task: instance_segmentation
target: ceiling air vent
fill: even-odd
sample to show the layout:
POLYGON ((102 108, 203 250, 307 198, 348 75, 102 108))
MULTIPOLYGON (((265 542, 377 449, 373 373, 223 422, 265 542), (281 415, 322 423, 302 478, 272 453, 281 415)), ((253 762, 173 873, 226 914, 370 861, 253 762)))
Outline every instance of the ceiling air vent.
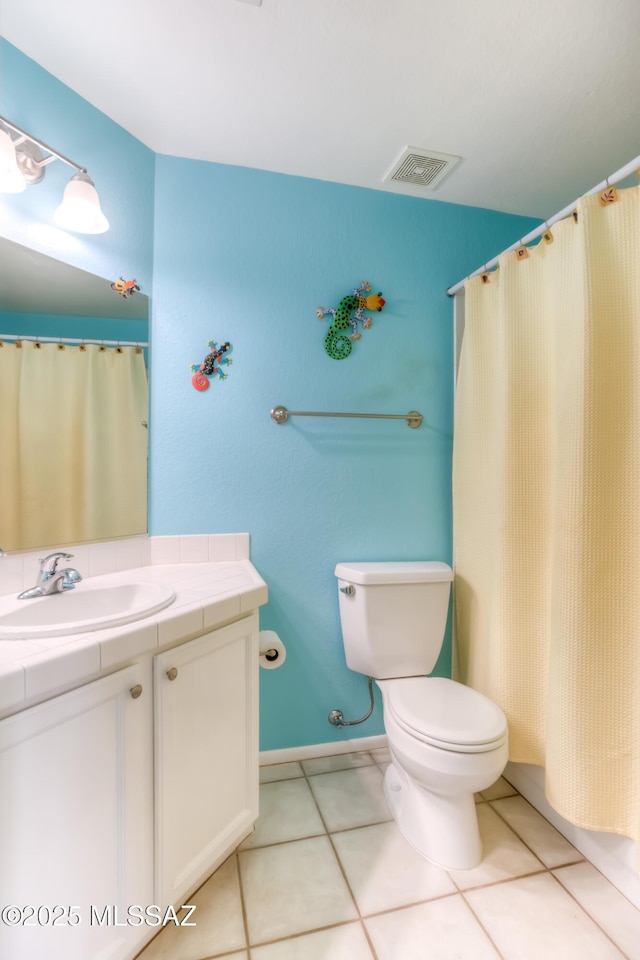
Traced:
POLYGON ((441 153, 416 147, 408 146, 384 177, 383 180, 409 185, 427 190, 433 190, 442 180, 461 158, 456 156, 441 153))

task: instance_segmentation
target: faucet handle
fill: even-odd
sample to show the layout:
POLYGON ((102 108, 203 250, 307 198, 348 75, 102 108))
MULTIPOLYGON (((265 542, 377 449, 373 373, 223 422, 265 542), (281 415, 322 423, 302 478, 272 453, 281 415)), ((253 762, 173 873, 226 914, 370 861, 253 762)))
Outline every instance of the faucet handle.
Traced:
POLYGON ((79 571, 73 568, 65 568, 62 572, 64 576, 64 584, 67 588, 76 584, 74 583, 80 582, 83 578, 79 571))

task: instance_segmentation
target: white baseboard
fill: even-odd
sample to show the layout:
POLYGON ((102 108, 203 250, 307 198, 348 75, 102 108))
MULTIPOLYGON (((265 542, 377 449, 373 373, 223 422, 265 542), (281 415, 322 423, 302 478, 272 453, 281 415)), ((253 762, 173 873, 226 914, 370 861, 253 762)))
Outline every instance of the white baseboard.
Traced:
POLYGON ((636 859, 636 843, 629 838, 616 834, 592 831, 577 827, 558 814, 547 801, 544 792, 544 768, 535 765, 509 762, 503 775, 520 793, 622 893, 636 906, 640 909, 640 880, 636 859))
POLYGON ((289 762, 347 753, 379 749, 387 746, 387 739, 386 734, 337 742, 333 742, 310 745, 300 747, 286 748, 260 752, 259 760, 260 765, 289 762))

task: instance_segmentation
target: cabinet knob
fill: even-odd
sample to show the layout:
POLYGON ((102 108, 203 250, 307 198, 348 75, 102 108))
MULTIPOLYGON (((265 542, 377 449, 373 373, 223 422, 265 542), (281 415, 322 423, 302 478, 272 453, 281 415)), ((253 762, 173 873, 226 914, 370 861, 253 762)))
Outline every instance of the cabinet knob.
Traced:
POLYGON ((174 668, 170 668, 167 672, 167 676, 169 680, 169 681, 173 681, 177 678, 178 672, 177 668, 173 667, 174 668))
POLYGON ((137 684, 130 689, 131 698, 136 699, 140 697, 143 691, 143 688, 141 684, 137 684))

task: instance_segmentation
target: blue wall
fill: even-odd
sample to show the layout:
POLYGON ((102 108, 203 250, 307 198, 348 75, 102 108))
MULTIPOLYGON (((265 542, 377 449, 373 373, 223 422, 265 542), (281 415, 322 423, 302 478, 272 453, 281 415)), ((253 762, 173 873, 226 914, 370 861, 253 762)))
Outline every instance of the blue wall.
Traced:
MULTIPOLYGON (((337 561, 355 559, 443 558, 451 557, 452 322, 445 288, 527 232, 534 221, 493 212, 258 171, 158 156, 8 43, 0 39, 0 112, 89 169, 112 229, 102 236, 82 237, 55 228, 51 217, 71 172, 59 162, 50 165, 44 182, 17 196, 0 196, 0 234, 106 277, 135 276, 146 293, 152 292, 151 527, 152 534, 251 532, 253 560, 269 585, 270 602, 261 615, 261 625, 278 631, 288 648, 288 660, 279 670, 261 673, 262 750, 381 733, 381 710, 365 725, 339 732, 325 718, 334 706, 353 716, 366 711, 366 679, 347 670, 342 649, 333 569, 337 561), (364 278, 383 293, 388 303, 345 361, 329 360, 322 347, 328 321, 318 321, 315 307, 334 305, 364 278), (426 417, 424 427, 411 431, 403 422, 297 419, 278 427, 268 415, 276 403, 293 409, 401 412, 417 409, 426 417), (234 345, 228 379, 199 394, 191 386, 190 364, 202 362, 211 338, 234 345)), ((437 670, 448 674, 450 651, 447 644, 437 670)))
MULTIPOLYGON (((533 227, 532 221, 493 212, 253 170, 160 156, 156 165, 151 432, 151 532, 158 535, 250 531, 253 561, 269 585, 270 601, 261 613, 261 626, 278 631, 289 652, 281 669, 261 674, 261 750, 382 733, 381 711, 360 727, 339 731, 327 723, 327 712, 336 706, 352 717, 366 712, 366 679, 346 669, 339 625, 334 566, 341 560, 451 558, 452 308, 444 289, 533 227), (334 305, 364 278, 384 294, 387 304, 344 361, 330 360, 322 346, 329 320, 318 321, 315 307, 334 305), (399 422, 297 418, 279 426, 270 421, 269 410, 279 403, 291 409, 402 413, 417 408, 426 420, 416 431, 399 422), (189 364, 202 361, 210 338, 233 343, 233 360, 228 379, 199 394, 190 384, 189 364)), ((447 644, 436 670, 449 674, 451 647, 447 644)))

